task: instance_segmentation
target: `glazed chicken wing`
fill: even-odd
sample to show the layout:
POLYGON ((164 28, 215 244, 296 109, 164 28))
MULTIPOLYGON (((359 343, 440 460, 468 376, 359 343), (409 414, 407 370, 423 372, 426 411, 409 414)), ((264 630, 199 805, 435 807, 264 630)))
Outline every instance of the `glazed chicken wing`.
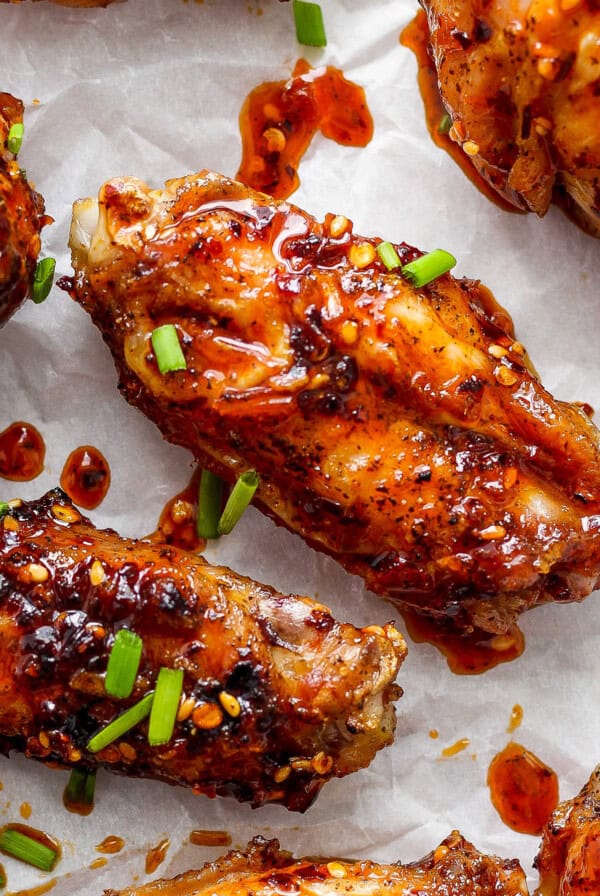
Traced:
MULTIPOLYGON (((75 280, 62 283, 91 315, 114 355, 124 396, 156 422, 167 439, 189 448, 201 462, 230 481, 249 467, 261 473, 257 504, 269 515, 364 579, 368 587, 456 632, 501 635, 500 650, 519 613, 545 600, 581 600, 594 588, 600 571, 600 435, 581 408, 556 401, 540 384, 514 336, 510 319, 478 282, 445 276, 420 289, 385 268, 375 252, 376 241, 355 236, 346 218, 329 216, 323 225, 289 203, 276 201, 216 174, 205 172, 168 183, 164 191, 153 191, 136 179, 116 179, 104 185, 98 199, 76 203, 71 235, 75 280), (161 376, 151 345, 151 332, 161 324, 176 325, 188 369, 161 376)), ((404 262, 422 255, 405 244, 395 247, 404 262)))
POLYGON ((202 896, 275 896, 282 893, 292 893, 298 896, 325 896, 337 894, 348 896, 457 896, 527 896, 525 876, 517 860, 505 860, 481 854, 455 830, 435 851, 418 861, 410 864, 379 865, 369 861, 349 862, 319 858, 293 859, 292 854, 280 850, 278 841, 266 841, 259 837, 249 844, 246 853, 234 852, 215 862, 206 864, 202 870, 189 872, 169 881, 164 880, 121 891, 106 891, 105 896, 202 896))
POLYGON ((32 189, 23 170, 19 166, 15 154, 8 149, 7 142, 11 126, 22 123, 23 107, 21 101, 6 93, 0 93, 0 328, 31 292, 36 265, 41 243, 40 232, 45 221, 42 197, 32 189))
POLYGON ((540 884, 536 893, 540 896, 597 896, 600 892, 600 766, 598 766, 579 794, 571 800, 563 802, 557 807, 545 829, 539 854, 535 860, 540 876, 540 884))
POLYGON ((431 55, 436 66, 441 97, 454 122, 449 135, 461 146, 476 169, 500 195, 519 208, 544 215, 552 201, 560 203, 588 232, 600 237, 600 9, 596 0, 520 0, 512 3, 502 0, 450 3, 445 0, 421 0, 427 14, 431 55))
POLYGON ((392 701, 402 692, 393 683, 406 651, 403 639, 392 626, 362 630, 335 622, 327 608, 305 598, 286 596, 169 546, 121 538, 110 530, 96 530, 58 489, 36 502, 16 502, 0 521, 0 654, 2 658, 0 718, 0 746, 49 763, 91 769, 100 764, 114 771, 184 785, 209 796, 230 795, 257 805, 274 801, 296 810, 305 810, 328 779, 367 766, 378 750, 392 741, 395 724, 392 701), (87 747, 89 740, 123 711, 153 691, 160 666, 184 670, 183 692, 174 731, 166 746, 149 747, 147 722, 143 722, 93 754, 87 747), (124 627, 133 630, 143 639, 143 654, 132 696, 120 702, 106 693, 104 683, 107 658, 116 633, 124 627))

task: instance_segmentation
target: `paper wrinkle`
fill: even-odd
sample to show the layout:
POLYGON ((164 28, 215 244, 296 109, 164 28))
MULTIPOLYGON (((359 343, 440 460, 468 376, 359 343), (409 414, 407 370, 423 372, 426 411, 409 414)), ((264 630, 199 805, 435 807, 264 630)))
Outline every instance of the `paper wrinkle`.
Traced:
MULTIPOLYGON (((164 180, 211 167, 233 177, 242 158, 237 117, 247 91, 263 81, 286 78, 301 55, 314 65, 334 64, 366 89, 376 137, 367 149, 351 150, 316 135, 300 169, 301 187, 292 199, 312 214, 342 213, 354 221, 356 231, 429 249, 442 246, 458 257, 457 273, 483 280, 510 311, 543 379, 559 398, 600 404, 596 326, 599 319, 600 244, 580 232, 555 208, 544 221, 502 212, 477 192, 453 162, 428 138, 412 53, 398 44, 399 32, 417 10, 412 0, 329 0, 324 9, 330 45, 323 51, 299 47, 294 41, 290 4, 266 0, 259 5, 215 0, 186 4, 173 0, 130 0, 100 10, 74 10, 42 3, 0 4, 0 48, 5 64, 1 86, 26 101, 26 131, 20 160, 43 194, 56 223, 44 231, 44 252, 57 257, 57 276, 71 274, 67 247, 71 201, 95 193, 107 178, 130 173, 159 188, 164 180)), ((157 782, 128 780, 100 772, 95 813, 84 820, 63 810, 60 797, 68 776, 19 757, 0 761, 0 822, 20 821, 18 807, 26 799, 34 808, 29 822, 59 838, 65 847, 54 896, 101 894, 103 888, 143 883, 146 851, 168 834, 172 845, 156 876, 177 874, 221 853, 188 844, 192 828, 228 830, 239 847, 255 835, 278 836, 284 847, 301 853, 411 861, 430 851, 456 826, 482 850, 521 859, 529 875, 539 840, 507 830, 490 804, 486 781, 488 762, 512 737, 506 731, 513 704, 524 706, 524 724, 512 735, 557 770, 563 798, 577 793, 599 758, 600 720, 594 704, 600 664, 600 623, 595 595, 579 606, 549 606, 531 612, 522 620, 528 643, 523 658, 479 677, 453 677, 439 653, 429 645, 413 645, 398 678, 406 694, 398 704, 397 740, 365 771, 326 786, 315 806, 303 817, 274 806, 255 811, 231 801, 207 799, 157 782), (87 866, 100 855, 93 847, 111 833, 125 837, 125 849, 97 871, 87 866), (441 750, 465 736, 470 746, 452 759, 441 760, 441 750)), ((69 452, 81 444, 95 444, 109 459, 113 482, 106 501, 91 515, 95 523, 138 537, 153 530, 163 504, 187 483, 192 470, 190 453, 164 443, 155 427, 119 398, 111 357, 85 314, 56 287, 44 306, 28 303, 0 334, 3 388, 0 394, 0 429, 19 418, 37 425, 47 442, 46 471, 32 484, 2 483, 0 498, 34 498, 56 485, 69 452)), ((337 616, 361 625, 401 620, 391 605, 366 593, 361 582, 252 509, 232 535, 207 549, 207 557, 283 590, 312 596, 331 606, 337 616)), ((10 892, 45 882, 49 877, 6 859, 10 892)))

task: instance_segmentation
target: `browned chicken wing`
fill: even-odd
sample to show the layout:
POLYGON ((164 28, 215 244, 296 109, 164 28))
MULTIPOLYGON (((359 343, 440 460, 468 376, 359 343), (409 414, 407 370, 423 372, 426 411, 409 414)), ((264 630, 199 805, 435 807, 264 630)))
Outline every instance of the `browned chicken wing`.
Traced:
POLYGON ((445 105, 453 120, 450 136, 461 146, 478 172, 505 198, 518 208, 544 215, 553 199, 567 209, 579 224, 595 236, 600 236, 600 10, 595 0, 536 0, 510 3, 504 0, 449 3, 445 0, 420 0, 427 13, 430 49, 437 69, 439 88, 445 105))
POLYGON ((0 328, 31 292, 37 260, 41 245, 40 232, 45 221, 42 197, 33 190, 17 161, 15 154, 8 149, 7 142, 11 126, 22 123, 23 107, 21 101, 6 93, 0 93, 0 328))
MULTIPOLYGON (((116 179, 103 186, 99 199, 76 203, 71 238, 75 279, 65 284, 98 325, 115 358, 123 395, 158 424, 166 438, 190 449, 204 464, 231 481, 243 470, 254 467, 262 475, 257 502, 264 511, 364 579, 368 587, 456 631, 507 634, 521 611, 547 600, 581 600, 594 588, 599 574, 600 478, 599 433, 581 408, 556 401, 539 383, 514 335, 509 317, 478 282, 444 276, 421 290, 385 268, 374 251, 378 241, 354 236, 346 218, 329 216, 323 225, 291 204, 276 201, 216 174, 205 172, 168 183, 165 191, 153 191, 136 179, 116 179), (188 369, 162 376, 149 341, 153 329, 169 322, 177 327, 188 369)), ((404 262, 422 254, 404 244, 396 248, 404 262)))
POLYGON ((540 885, 536 892, 540 896, 598 896, 600 892, 600 766, 598 766, 579 794, 571 800, 562 802, 553 814, 545 829, 540 850, 536 862, 540 877, 540 885))
POLYGON ((278 841, 266 841, 258 837, 249 845, 245 854, 235 851, 215 862, 206 864, 202 870, 189 872, 171 880, 164 880, 121 891, 106 891, 105 896, 223 896, 276 896, 283 893, 292 893, 298 896, 325 896, 337 894, 348 896, 455 896, 528 896, 525 876, 517 860, 505 860, 481 854, 456 831, 420 861, 409 864, 379 865, 369 861, 350 862, 313 857, 297 860, 289 853, 280 850, 278 841))
POLYGON ((391 626, 361 630, 334 621, 327 608, 305 598, 286 596, 169 546, 121 538, 110 530, 96 530, 58 489, 36 502, 18 502, 0 519, 0 653, 2 660, 0 719, 0 746, 52 764, 92 769, 99 763, 116 772, 185 785, 210 796, 229 794, 257 805, 274 801, 296 810, 305 810, 327 780, 367 766, 378 750, 392 741, 395 724, 393 701, 401 692, 393 683, 406 649, 400 634, 391 626), (87 749, 88 740, 131 705, 153 690, 160 666, 185 670, 183 692, 174 732, 165 747, 149 747, 146 721, 94 754, 87 749), (105 693, 104 681, 107 658, 117 630, 131 628, 143 638, 143 657, 131 698, 119 701, 105 693))

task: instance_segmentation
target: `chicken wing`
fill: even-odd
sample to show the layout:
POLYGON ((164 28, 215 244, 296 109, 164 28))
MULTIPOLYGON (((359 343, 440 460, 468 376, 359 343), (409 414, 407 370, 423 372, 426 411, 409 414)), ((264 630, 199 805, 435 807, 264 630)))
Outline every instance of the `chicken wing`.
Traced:
POLYGON ((40 232, 45 221, 43 199, 29 184, 25 173, 19 166, 14 153, 9 150, 7 142, 11 126, 22 123, 23 107, 21 101, 6 93, 0 93, 0 328, 31 292, 37 260, 41 245, 40 232))
POLYGON ((421 896, 527 896, 528 891, 523 871, 517 860, 505 860, 481 854, 455 830, 439 847, 419 861, 409 864, 379 865, 369 861, 350 862, 313 857, 297 860, 288 852, 281 851, 277 840, 267 841, 259 837, 250 843, 245 853, 234 851, 216 862, 206 864, 202 870, 189 872, 171 880, 156 881, 142 886, 117 892, 113 890, 105 891, 105 896, 201 896, 275 896, 282 893, 293 893, 299 896, 326 896, 330 894, 348 894, 352 896, 412 896, 417 893, 421 896))
POLYGON ((512 4, 502 0, 450 3, 445 0, 421 0, 427 14, 431 54, 437 69, 439 87, 444 103, 453 120, 450 136, 461 146, 476 169, 499 194, 519 208, 545 215, 552 200, 561 204, 583 228, 600 237, 600 12, 596 0, 534 0, 512 4))
POLYGON ((544 831, 540 850, 535 863, 540 875, 540 885, 536 892, 537 896, 597 896, 600 892, 600 766, 598 766, 579 794, 572 799, 561 803, 553 814, 544 831))
MULTIPOLYGON (((103 186, 98 200, 76 202, 71 234, 74 279, 62 283, 98 325, 116 361, 123 395, 155 421, 167 439, 186 447, 204 464, 230 481, 248 467, 261 473, 257 504, 269 515, 364 579, 368 587, 456 632, 507 634, 521 611, 547 600, 581 600, 593 589, 599 576, 600 478, 599 433, 581 408, 556 401, 539 383, 514 335, 510 318, 478 282, 444 276, 420 290, 381 263, 375 248, 379 241, 355 236, 346 218, 329 216, 323 225, 289 203, 276 201, 216 174, 207 172, 168 182, 165 191, 153 191, 136 179, 114 179, 103 186), (161 376, 150 344, 153 329, 168 322, 177 326, 188 369, 161 376)), ((403 262, 422 255, 404 243, 395 248, 403 262)))
POLYGON ((0 520, 0 654, 2 658, 0 718, 0 746, 49 763, 90 769, 100 763, 113 771, 185 785, 210 796, 229 795, 254 803, 279 802, 291 809, 305 811, 329 777, 345 775, 368 764, 378 750, 392 741, 395 724, 393 701, 401 692, 393 683, 407 648, 394 627, 361 629, 335 622, 327 608, 305 598, 286 596, 169 546, 121 538, 110 530, 96 530, 58 488, 34 503, 17 502, 0 520), (93 754, 87 747, 89 740, 128 707, 151 692, 160 666, 184 670, 184 687, 175 729, 167 746, 150 747, 145 722, 93 754), (143 638, 143 654, 132 697, 121 702, 105 693, 104 681, 107 659, 116 632, 125 626, 143 638))

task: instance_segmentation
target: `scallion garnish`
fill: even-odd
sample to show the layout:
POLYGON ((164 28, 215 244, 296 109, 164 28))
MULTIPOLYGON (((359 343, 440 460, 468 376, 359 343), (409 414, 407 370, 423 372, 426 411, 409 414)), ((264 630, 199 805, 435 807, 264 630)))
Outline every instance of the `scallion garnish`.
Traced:
POLYGON ((87 744, 87 749, 95 754, 122 736, 146 718, 150 712, 154 697, 154 692, 151 692, 99 731, 87 744))
POLYGON ((1 518, 7 514, 10 510, 10 506, 9 504, 4 502, 0 502, 0 518, 1 518))
POLYGON ((221 509, 223 486, 222 479, 209 470, 203 469, 201 475, 198 504, 197 532, 200 537, 213 540, 219 536, 218 525, 221 514, 221 509))
POLYGON ((184 672, 180 669, 171 669, 162 667, 159 671, 149 724, 148 741, 151 746, 156 746, 168 743, 172 736, 174 728, 183 686, 184 672))
POLYGON ((96 770, 90 772, 76 768, 71 771, 69 780, 65 789, 64 796, 65 803, 69 806, 76 806, 81 810, 81 814, 88 814, 82 811, 87 808, 90 812, 93 806, 96 780, 96 770))
POLYGON ((35 272, 34 277, 32 296, 34 303, 39 304, 43 302, 47 297, 52 287, 54 274, 56 266, 56 262, 54 258, 46 258, 38 262, 35 272))
POLYGON ((230 533, 238 522, 252 499, 255 493, 259 483, 259 476, 256 471, 251 470, 242 474, 236 482, 230 494, 218 524, 218 534, 225 535, 230 533))
POLYGON ((438 133, 444 135, 448 134, 452 126, 453 121, 450 115, 446 112, 442 117, 439 122, 438 127, 438 133))
POLYGON ((135 633, 126 629, 121 629, 117 633, 109 656, 105 680, 105 689, 107 693, 120 699, 125 699, 131 695, 137 674, 143 647, 142 639, 135 633))
POLYGON ((327 45, 327 41, 321 7, 318 3, 310 2, 306 2, 306 0, 294 0, 293 5, 293 10, 295 22, 297 39, 300 44, 317 47, 323 47, 327 45))
POLYGON ((14 123, 9 130, 7 138, 7 147, 9 151, 15 155, 20 151, 24 134, 24 125, 21 123, 14 123))
POLYGON ((18 859, 43 871, 48 872, 52 871, 58 859, 58 852, 19 831, 8 828, 3 830, 0 834, 0 852, 18 859))
POLYGON ((152 344, 159 370, 162 375, 167 373, 187 369, 186 361, 180 343, 178 334, 174 325, 170 324, 166 324, 157 328, 152 332, 151 337, 152 344))
POLYGON ((402 275, 416 288, 420 288, 430 283, 453 268, 456 264, 456 259, 449 253, 444 250, 437 249, 403 266, 401 270, 402 275))
POLYGON ((381 260, 387 269, 390 271, 401 267, 401 260, 392 244, 388 242, 382 242, 377 247, 377 252, 381 260))

